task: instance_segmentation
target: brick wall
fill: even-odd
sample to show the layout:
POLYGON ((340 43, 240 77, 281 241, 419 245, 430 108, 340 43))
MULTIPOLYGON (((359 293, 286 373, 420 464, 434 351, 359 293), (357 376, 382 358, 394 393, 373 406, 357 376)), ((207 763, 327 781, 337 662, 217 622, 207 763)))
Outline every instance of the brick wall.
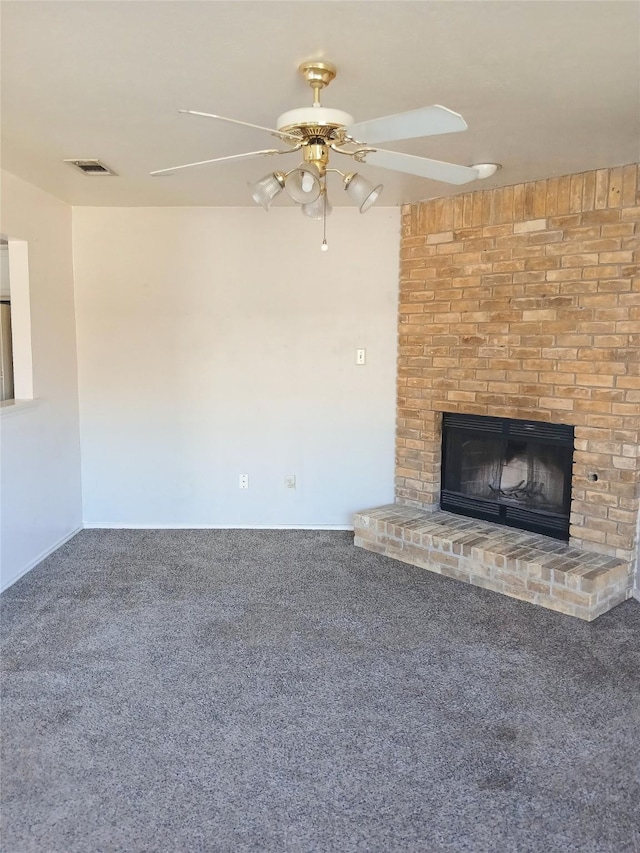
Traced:
POLYGON ((630 165, 428 201, 403 207, 399 325, 396 503, 431 509, 439 504, 441 417, 443 411, 548 421, 575 425, 576 439, 572 488, 571 545, 617 557, 632 564, 636 547, 640 481, 640 243, 640 167, 630 165))

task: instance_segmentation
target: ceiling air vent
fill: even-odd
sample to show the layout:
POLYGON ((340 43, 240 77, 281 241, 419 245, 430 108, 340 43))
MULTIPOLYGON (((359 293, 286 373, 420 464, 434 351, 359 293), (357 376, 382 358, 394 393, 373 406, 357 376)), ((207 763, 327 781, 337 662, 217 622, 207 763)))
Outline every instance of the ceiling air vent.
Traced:
POLYGON ((107 175, 114 176, 117 174, 97 159, 65 159, 64 162, 69 164, 76 168, 83 173, 87 175, 107 175))

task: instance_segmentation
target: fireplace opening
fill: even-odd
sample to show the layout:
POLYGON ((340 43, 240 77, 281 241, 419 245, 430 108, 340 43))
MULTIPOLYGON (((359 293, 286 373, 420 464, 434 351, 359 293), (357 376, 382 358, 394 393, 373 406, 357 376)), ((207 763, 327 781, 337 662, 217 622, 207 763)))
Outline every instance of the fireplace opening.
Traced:
POLYGON ((443 413, 441 508, 458 514, 485 519, 516 528, 545 534, 563 540, 569 540, 569 525, 574 428, 570 426, 539 422, 443 413))

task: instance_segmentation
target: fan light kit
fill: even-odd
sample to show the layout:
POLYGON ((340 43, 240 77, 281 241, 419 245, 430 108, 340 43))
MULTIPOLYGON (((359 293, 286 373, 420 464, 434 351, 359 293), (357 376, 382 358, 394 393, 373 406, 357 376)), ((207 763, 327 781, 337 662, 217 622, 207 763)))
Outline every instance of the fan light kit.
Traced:
POLYGON ((181 113, 215 119, 269 132, 289 147, 284 149, 266 149, 170 167, 152 172, 154 176, 174 172, 181 169, 219 162, 300 153, 303 161, 289 170, 271 172, 248 186, 253 200, 268 211, 275 198, 284 190, 308 218, 323 221, 323 238, 321 249, 327 251, 326 218, 332 212, 327 193, 327 176, 332 173, 340 177, 343 188, 362 214, 378 200, 383 185, 375 186, 353 168, 344 171, 329 165, 330 153, 350 158, 356 164, 373 166, 443 182, 459 185, 493 174, 499 166, 495 164, 482 164, 473 167, 458 165, 378 148, 377 143, 464 131, 468 127, 462 116, 442 106, 434 105, 355 124, 351 115, 341 110, 320 106, 320 91, 336 77, 336 67, 325 61, 308 61, 299 66, 299 71, 314 92, 313 105, 284 112, 277 120, 277 130, 213 114, 181 109, 181 113))

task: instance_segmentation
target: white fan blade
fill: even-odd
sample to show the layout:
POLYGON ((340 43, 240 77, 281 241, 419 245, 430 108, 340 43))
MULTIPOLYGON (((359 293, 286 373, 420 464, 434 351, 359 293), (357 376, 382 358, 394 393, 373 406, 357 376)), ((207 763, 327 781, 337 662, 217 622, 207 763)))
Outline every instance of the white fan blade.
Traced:
POLYGON ((443 182, 454 184, 461 184, 478 179, 478 171, 473 168, 396 152, 381 150, 375 150, 364 155, 363 161, 367 164, 443 182))
POLYGON ((353 139, 368 144, 407 139, 454 132, 462 131, 467 129, 467 125, 462 116, 440 105, 434 105, 406 112, 355 124, 346 128, 346 133, 353 139))
POLYGON ((189 110, 179 110, 180 113, 204 117, 211 118, 269 132, 270 133, 281 138, 298 142, 300 141, 300 137, 292 133, 282 132, 278 130, 257 125, 234 119, 213 114, 189 110))
POLYGON ((263 150, 215 158, 176 166, 154 171, 150 173, 153 176, 164 174, 182 169, 223 161, 237 160, 247 158, 284 153, 290 152, 282 152, 272 149, 267 150, 263 150))

